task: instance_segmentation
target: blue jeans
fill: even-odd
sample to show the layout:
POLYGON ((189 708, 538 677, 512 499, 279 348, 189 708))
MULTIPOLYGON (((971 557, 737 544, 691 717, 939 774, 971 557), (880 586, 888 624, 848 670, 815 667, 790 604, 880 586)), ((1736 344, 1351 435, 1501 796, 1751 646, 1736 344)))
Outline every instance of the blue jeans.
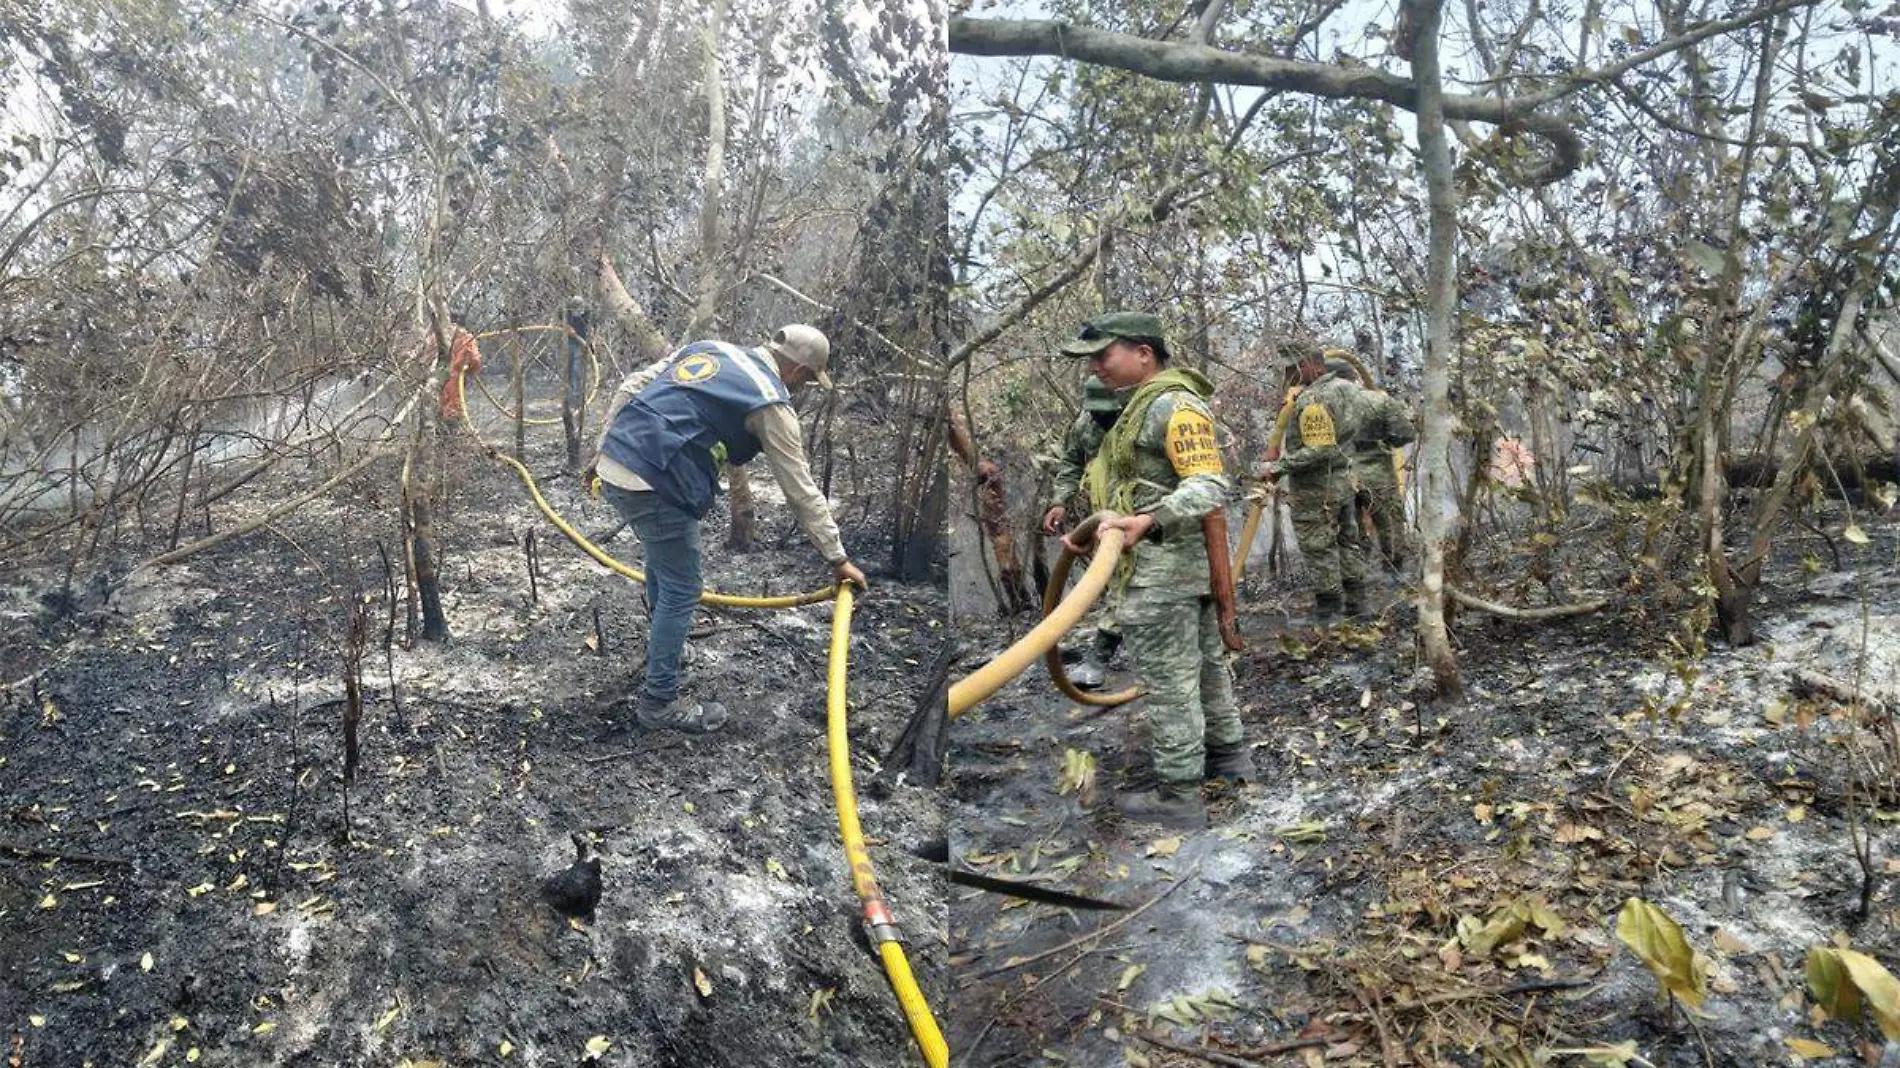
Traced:
POLYGON ((678 696, 680 659, 702 590, 701 581, 699 519, 660 500, 654 492, 631 491, 603 483, 602 493, 634 530, 644 549, 650 616, 644 693, 651 701, 668 703, 678 696))

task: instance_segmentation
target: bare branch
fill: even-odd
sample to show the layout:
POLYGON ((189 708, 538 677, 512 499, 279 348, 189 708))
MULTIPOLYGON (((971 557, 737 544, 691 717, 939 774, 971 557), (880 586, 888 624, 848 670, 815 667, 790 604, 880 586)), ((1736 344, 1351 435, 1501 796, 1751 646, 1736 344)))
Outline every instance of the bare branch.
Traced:
POLYGON ((1469 609, 1502 618, 1528 622, 1567 618, 1594 613, 1606 607, 1611 601, 1607 598, 1599 598, 1577 603, 1531 608, 1512 606, 1483 599, 1448 584, 1444 587, 1453 600, 1469 609))
MULTIPOLYGON (((1049 56, 1112 67, 1168 82, 1246 85, 1285 90, 1334 99, 1380 100, 1416 112, 1417 92, 1412 80, 1386 71, 1223 50, 1192 42, 1155 40, 1051 20, 1002 20, 953 17, 948 28, 952 52, 984 56, 1049 56)), ((1520 179, 1527 185, 1545 185, 1570 175, 1582 162, 1582 145, 1569 120, 1536 112, 1589 85, 1605 81, 1698 42, 1816 2, 1812 0, 1784 0, 1731 18, 1708 22, 1600 69, 1578 72, 1543 90, 1521 96, 1496 98, 1446 93, 1443 112, 1448 120, 1488 123, 1533 134, 1550 143, 1551 159, 1520 179)))

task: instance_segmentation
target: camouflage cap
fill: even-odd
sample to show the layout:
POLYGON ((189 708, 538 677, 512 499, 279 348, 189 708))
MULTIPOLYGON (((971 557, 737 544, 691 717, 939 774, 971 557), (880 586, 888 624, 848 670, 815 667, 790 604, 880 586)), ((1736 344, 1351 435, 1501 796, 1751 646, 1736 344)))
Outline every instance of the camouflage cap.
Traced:
POLYGON ((1124 406, 1124 399, 1113 390, 1097 376, 1091 375, 1084 380, 1082 395, 1082 409, 1088 412, 1119 413, 1124 406))
POLYGON ((1069 356, 1091 356, 1105 349, 1116 339, 1162 340, 1163 329, 1160 319, 1152 314, 1126 311, 1108 313, 1083 321, 1075 339, 1062 345, 1060 351, 1069 356))

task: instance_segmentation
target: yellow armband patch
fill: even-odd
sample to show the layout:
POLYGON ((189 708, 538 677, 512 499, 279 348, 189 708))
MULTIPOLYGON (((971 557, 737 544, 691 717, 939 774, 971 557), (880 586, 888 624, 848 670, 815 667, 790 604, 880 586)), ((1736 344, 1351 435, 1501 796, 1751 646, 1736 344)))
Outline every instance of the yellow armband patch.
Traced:
POLYGON ((1223 466, 1216 439, 1214 424, 1208 415, 1190 408, 1179 408, 1171 414, 1168 424, 1166 438, 1167 455, 1176 474, 1182 478, 1210 474, 1218 475, 1223 473, 1223 466))
POLYGON ((1298 425, 1303 444, 1308 447, 1332 447, 1337 444, 1336 429, 1332 416, 1322 402, 1314 401, 1300 411, 1298 425))

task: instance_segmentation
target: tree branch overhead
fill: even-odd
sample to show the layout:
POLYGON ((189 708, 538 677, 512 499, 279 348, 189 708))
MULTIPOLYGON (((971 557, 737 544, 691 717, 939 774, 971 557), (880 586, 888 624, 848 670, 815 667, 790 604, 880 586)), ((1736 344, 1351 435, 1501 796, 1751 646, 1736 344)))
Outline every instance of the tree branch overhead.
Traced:
MULTIPOLYGON (((1011 20, 953 17, 948 25, 951 51, 972 56, 1047 56, 1115 68, 1162 81, 1189 84, 1213 82, 1290 91, 1328 98, 1382 101, 1415 113, 1419 104, 1412 79, 1371 67, 1356 67, 1237 52, 1188 41, 1152 39, 1053 20, 1011 20)), ((1546 143, 1547 159, 1513 178, 1526 186, 1549 185, 1573 174, 1583 163, 1583 144, 1569 118, 1541 111, 1585 86, 1617 75, 1697 42, 1815 2, 1811 0, 1785 0, 1738 16, 1705 24, 1658 43, 1604 70, 1582 72, 1534 93, 1503 98, 1447 93, 1443 99, 1446 119, 1493 124, 1510 133, 1529 133, 1546 143)))

